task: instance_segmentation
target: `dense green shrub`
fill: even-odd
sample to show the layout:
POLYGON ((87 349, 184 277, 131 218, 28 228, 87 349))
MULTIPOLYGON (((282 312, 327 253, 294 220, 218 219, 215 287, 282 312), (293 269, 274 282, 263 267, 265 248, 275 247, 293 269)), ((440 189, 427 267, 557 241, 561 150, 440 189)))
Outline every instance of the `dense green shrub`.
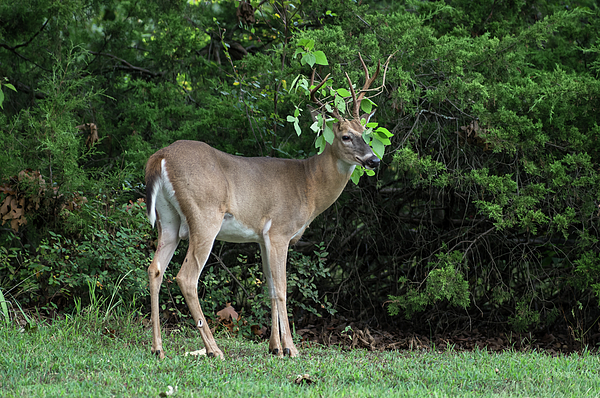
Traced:
POLYGON ((75 237, 66 237, 49 230, 47 238, 43 238, 35 248, 13 235, 11 239, 3 242, 8 249, 4 250, 4 266, 1 270, 1 282, 4 291, 25 305, 40 304, 57 307, 66 305, 70 306, 74 297, 87 298, 88 284, 92 281, 103 295, 113 295, 115 289, 119 289, 117 296, 128 303, 148 296, 146 269, 151 248, 150 226, 145 218, 144 207, 139 204, 126 204, 110 210, 107 218, 101 201, 84 204, 79 217, 96 223, 98 229, 90 228, 75 237), (20 251, 17 245, 24 245, 20 251))
MULTIPOLYGON (((0 5, 0 43, 2 106, 0 117, 0 202, 13 192, 27 199, 39 188, 16 177, 23 170, 40 173, 45 185, 38 207, 29 207, 26 224, 15 232, 5 223, 0 231, 0 288, 29 304, 67 306, 74 295, 82 296, 91 277, 107 294, 118 285, 123 299, 140 298, 145 305, 145 269, 151 255, 152 234, 139 208, 126 208, 144 195, 143 170, 148 155, 178 139, 202 140, 229 153, 300 158, 315 152, 311 134, 298 135, 286 118, 299 105, 303 110, 297 125, 310 132, 306 97, 290 88, 297 75, 310 76, 311 68, 294 55, 299 43, 310 41, 326 55, 329 65, 316 65, 318 78, 331 72, 335 86, 346 86, 345 71, 359 88, 364 80, 357 51, 371 68, 389 59, 382 94, 374 98, 377 123, 395 133, 390 150, 376 176, 347 189, 336 204, 315 221, 289 259, 290 310, 296 314, 341 312, 364 319, 402 325, 407 314, 414 326, 430 329, 463 326, 464 314, 486 325, 504 324, 517 331, 533 331, 555 326, 570 326, 574 337, 586 342, 597 322, 600 297, 599 262, 600 145, 598 140, 600 12, 595 2, 530 1, 508 2, 435 1, 363 2, 309 0, 300 2, 250 1, 257 9, 254 18, 237 18, 235 2, 67 2, 8 2, 0 5), (100 141, 90 143, 88 132, 76 126, 95 123, 100 141)), ((264 322, 268 309, 255 245, 215 245, 223 264, 211 257, 199 285, 202 304, 209 313, 229 301, 264 322)), ((177 266, 168 269, 161 298, 165 312, 185 317, 181 297, 173 281, 177 266)), ((173 262, 180 261, 186 250, 183 243, 173 262)))

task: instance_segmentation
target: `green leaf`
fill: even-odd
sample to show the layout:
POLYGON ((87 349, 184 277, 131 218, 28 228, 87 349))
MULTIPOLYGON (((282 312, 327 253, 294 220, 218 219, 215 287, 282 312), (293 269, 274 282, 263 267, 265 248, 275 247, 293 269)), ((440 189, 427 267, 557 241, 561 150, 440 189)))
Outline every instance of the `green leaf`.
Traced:
POLYGON ((297 43, 297 46, 300 47, 305 47, 306 43, 310 40, 308 39, 299 39, 297 43))
POLYGON ((323 135, 320 135, 317 139, 315 143, 315 148, 319 149, 318 150, 319 155, 320 154, 324 151, 326 144, 325 140, 323 135))
POLYGON ((373 140, 372 140, 370 144, 376 156, 377 156, 381 159, 383 156, 385 150, 385 146, 384 145, 380 140, 375 139, 373 140))
POLYGON ((393 135, 387 128, 383 127, 378 127, 375 131, 380 135, 384 135, 387 137, 392 137, 393 135))
POLYGON ((299 40, 298 41, 298 46, 303 47, 308 51, 311 51, 314 47, 315 42, 311 39, 301 39, 299 40))
POLYGON ((374 138, 380 141, 385 145, 391 145, 391 142, 387 135, 381 133, 381 132, 376 131, 373 135, 373 139, 374 138))
POLYGON ((364 169, 362 167, 358 166, 357 165, 354 170, 350 178, 352 178, 351 179, 355 185, 358 185, 360 178, 363 174, 364 173, 364 169))
POLYGON ((347 89, 341 88, 336 90, 337 94, 344 98, 352 96, 351 95, 351 94, 347 89))
POLYGON ((316 120, 318 124, 318 126, 320 129, 323 125, 324 120, 323 115, 319 113, 319 114, 316 115, 316 120))
POLYGON ((301 63, 303 65, 307 64, 312 68, 314 65, 316 61, 316 58, 314 54, 310 52, 307 52, 302 56, 301 63))
POLYGON ((378 135, 374 135, 375 139, 379 140, 385 146, 391 145, 391 141, 386 137, 382 137, 378 135))
POLYGON ((3 109, 4 95, 4 94, 0 88, 0 108, 3 109))
POLYGON ((296 121, 294 123, 294 127, 297 134, 299 137, 301 134, 301 128, 300 128, 298 120, 296 118, 296 121))
POLYGON ((9 83, 3 85, 7 87, 8 87, 8 88, 13 90, 13 91, 17 92, 16 88, 11 84, 9 83))
POLYGON ((293 90, 296 84, 301 76, 302 75, 298 75, 292 82, 290 86, 290 90, 293 90))
POLYGON ((336 96, 334 99, 334 103, 335 107, 340 111, 338 112, 342 113, 342 114, 346 112, 346 105, 344 100, 342 97, 336 96))
POLYGON ((322 51, 316 51, 315 50, 314 55, 316 59, 316 63, 319 65, 328 65, 328 62, 325 53, 322 51))
POLYGON ((311 123, 310 129, 314 132, 316 133, 320 130, 319 123, 318 121, 314 121, 312 125, 311 123))
POLYGON ((323 136, 327 143, 332 144, 335 137, 335 134, 333 133, 332 126, 333 122, 328 122, 327 124, 326 122, 323 131, 323 136))
POLYGON ((361 102, 361 109, 364 113, 369 114, 372 112, 373 104, 374 104, 370 99, 366 98, 364 98, 361 102))
POLYGON ((291 116, 293 115, 288 115, 287 117, 287 121, 289 122, 293 122, 297 121, 297 117, 291 116))
POLYGON ((3 316, 3 317, 7 324, 11 323, 10 322, 10 314, 8 310, 7 301, 6 301, 2 292, 2 289, 0 289, 0 312, 3 316))
POLYGON ((308 87, 309 81, 304 77, 300 79, 298 85, 299 87, 303 88, 307 95, 310 95, 310 91, 308 87))

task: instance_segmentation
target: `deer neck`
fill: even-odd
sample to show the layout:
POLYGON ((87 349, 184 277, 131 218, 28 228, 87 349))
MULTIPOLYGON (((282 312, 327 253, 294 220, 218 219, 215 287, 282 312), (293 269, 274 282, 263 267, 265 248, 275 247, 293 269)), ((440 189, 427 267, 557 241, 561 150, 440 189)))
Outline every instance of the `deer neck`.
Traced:
POLYGON ((336 156, 332 146, 328 144, 322 153, 307 159, 307 171, 308 189, 314 193, 314 211, 315 217, 334 203, 341 193, 346 185, 355 167, 343 161, 336 156))

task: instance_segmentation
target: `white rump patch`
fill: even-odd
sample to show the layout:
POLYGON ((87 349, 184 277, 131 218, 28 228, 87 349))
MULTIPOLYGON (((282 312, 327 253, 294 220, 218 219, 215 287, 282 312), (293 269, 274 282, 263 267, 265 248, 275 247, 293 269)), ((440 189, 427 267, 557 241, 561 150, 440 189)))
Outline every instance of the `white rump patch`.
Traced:
POLYGON ((185 216, 182 212, 176 197, 174 188, 169 178, 166 167, 166 159, 162 159, 161 164, 161 176, 156 182, 152 197, 151 210, 149 214, 149 218, 152 225, 154 225, 157 213, 160 220, 163 235, 168 235, 172 239, 187 239, 189 236, 189 228, 185 216))

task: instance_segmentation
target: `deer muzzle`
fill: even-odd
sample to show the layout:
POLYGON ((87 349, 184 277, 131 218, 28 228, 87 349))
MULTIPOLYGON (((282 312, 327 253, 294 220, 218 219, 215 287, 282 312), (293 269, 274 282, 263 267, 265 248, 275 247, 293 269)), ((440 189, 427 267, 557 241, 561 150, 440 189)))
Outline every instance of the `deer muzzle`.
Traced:
POLYGON ((361 160, 362 166, 366 168, 372 170, 378 167, 380 163, 380 159, 375 155, 373 155, 365 160, 361 160))

